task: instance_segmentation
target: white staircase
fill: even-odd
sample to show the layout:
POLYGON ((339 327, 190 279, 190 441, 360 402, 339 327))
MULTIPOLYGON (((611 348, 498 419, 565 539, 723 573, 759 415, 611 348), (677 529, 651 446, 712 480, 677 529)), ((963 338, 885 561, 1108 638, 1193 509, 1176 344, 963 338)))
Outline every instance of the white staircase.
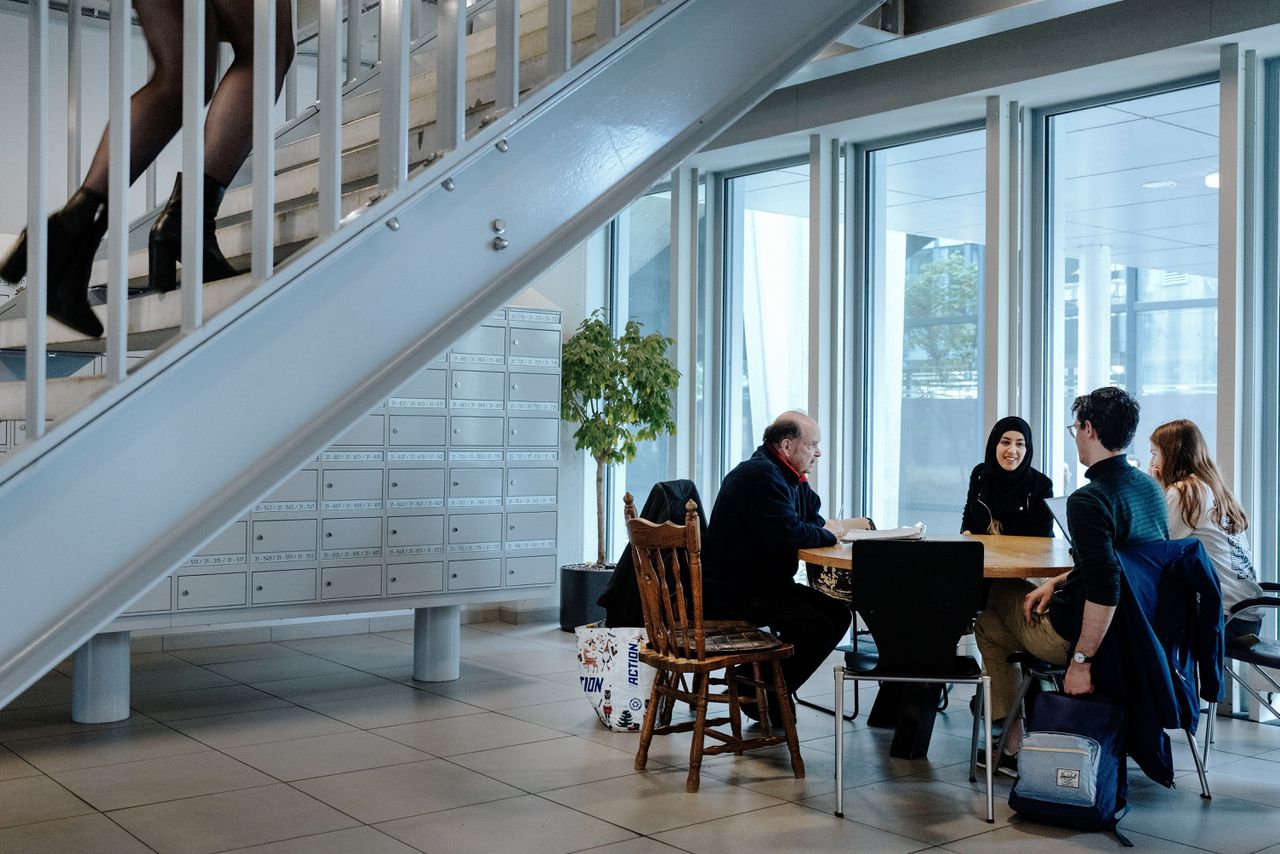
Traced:
MULTIPOLYGON (((46 435, 10 455, 0 471, 0 590, 0 707, 107 623, 154 582, 416 372, 421 366, 716 135, 831 40, 879 4, 878 0, 813 0, 781 6, 768 0, 674 0, 651 8, 630 8, 638 17, 598 48, 579 38, 585 59, 473 133, 457 149, 429 163, 433 114, 423 99, 433 82, 423 74, 411 85, 410 160, 424 163, 401 188, 371 204, 377 123, 352 113, 344 127, 344 200, 362 214, 325 239, 315 241, 315 184, 304 139, 281 148, 277 158, 277 244, 297 251, 264 283, 253 288, 246 275, 205 287, 206 324, 171 340, 117 384, 76 378, 50 412, 66 410, 46 435)), ((130 332, 143 337, 177 325, 179 292, 130 300, 130 332)), ((229 256, 249 244, 242 202, 228 202, 219 237, 229 256)), ((484 46, 467 47, 478 88, 482 92, 484 46)), ((23 343, 9 320, 0 320, 1 347, 23 343)), ((70 343, 76 336, 50 321, 49 340, 70 343)), ((540 61, 532 46, 526 64, 540 61)))

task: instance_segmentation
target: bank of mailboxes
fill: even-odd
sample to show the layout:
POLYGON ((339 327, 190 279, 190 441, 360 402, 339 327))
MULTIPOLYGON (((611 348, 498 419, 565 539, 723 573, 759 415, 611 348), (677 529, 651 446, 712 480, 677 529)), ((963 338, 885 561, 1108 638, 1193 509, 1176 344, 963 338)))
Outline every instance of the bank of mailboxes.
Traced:
POLYGON ((516 588, 529 595, 527 588, 555 584, 559 471, 559 313, 508 308, 462 338, 450 351, 408 380, 377 409, 361 418, 311 463, 293 473, 126 611, 130 614, 257 606, 516 588))

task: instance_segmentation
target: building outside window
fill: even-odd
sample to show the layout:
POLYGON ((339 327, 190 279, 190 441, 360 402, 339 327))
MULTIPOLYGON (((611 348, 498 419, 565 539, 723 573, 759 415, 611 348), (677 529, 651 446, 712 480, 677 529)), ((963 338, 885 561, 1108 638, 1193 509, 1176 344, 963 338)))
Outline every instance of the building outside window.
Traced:
POLYGON ((737 351, 727 393, 729 414, 725 429, 728 469, 751 454, 760 442, 765 427, 783 410, 806 407, 808 397, 809 293, 809 169, 807 163, 730 179, 727 183, 728 231, 726 267, 733 294, 728 303, 737 309, 725 321, 740 327, 727 337, 737 351))
POLYGON ((1147 437, 1157 425, 1178 417, 1194 420, 1214 448, 1217 418, 1218 86, 1213 83, 1049 116, 1047 129, 1049 176, 1049 337, 1047 469, 1060 495, 1083 485, 1083 471, 1063 428, 1072 421, 1070 404, 1077 395, 1103 385, 1118 385, 1136 395, 1142 406, 1141 421, 1129 458, 1144 467, 1149 458, 1147 437))
POLYGON ((925 522, 933 532, 958 532, 970 469, 982 456, 986 428, 981 422, 982 402, 980 300, 983 283, 983 252, 985 228, 984 133, 971 131, 871 151, 867 154, 870 294, 870 417, 867 489, 870 514, 879 527, 925 522))

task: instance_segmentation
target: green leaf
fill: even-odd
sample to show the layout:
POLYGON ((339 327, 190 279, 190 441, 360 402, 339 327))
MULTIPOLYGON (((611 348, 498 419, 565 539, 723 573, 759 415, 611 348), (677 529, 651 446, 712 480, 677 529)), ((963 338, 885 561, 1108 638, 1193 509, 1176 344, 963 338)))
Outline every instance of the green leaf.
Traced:
POLYGON ((588 451, 595 460, 612 465, 631 461, 637 453, 637 443, 676 433, 672 397, 681 375, 667 355, 675 340, 657 333, 642 335, 642 324, 630 319, 619 336, 615 336, 603 309, 596 309, 562 346, 561 415, 566 422, 579 425, 574 433, 575 449, 588 451))

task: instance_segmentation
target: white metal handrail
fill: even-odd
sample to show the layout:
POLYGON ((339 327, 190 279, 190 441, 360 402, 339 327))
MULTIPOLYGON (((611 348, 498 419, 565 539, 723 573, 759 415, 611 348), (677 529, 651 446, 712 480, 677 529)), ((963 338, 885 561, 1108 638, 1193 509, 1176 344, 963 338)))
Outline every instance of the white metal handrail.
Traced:
MULTIPOLYGON (((130 141, 128 76, 132 11, 130 0, 112 0, 110 10, 107 277, 105 375, 112 385, 125 379, 128 367, 128 198, 130 141)), ((31 104, 28 231, 29 235, 26 407, 28 437, 34 441, 44 433, 46 409, 47 214, 48 64, 48 0, 31 3, 31 104)), ((495 111, 502 115, 520 104, 520 0, 487 0, 468 11, 465 0, 440 0, 436 36, 436 151, 431 160, 459 148, 466 137, 466 37, 470 14, 479 8, 495 8, 495 111)), ((341 0, 321 0, 316 110, 319 116, 318 235, 325 238, 341 226, 342 170, 341 129, 343 89, 359 70, 360 8, 358 0, 346 0, 346 39, 338 39, 341 0), (345 82, 339 73, 345 47, 345 82)), ((252 283, 259 286, 270 277, 274 265, 275 205, 273 109, 277 98, 274 0, 257 0, 254 11, 252 236, 250 262, 252 283)), ((183 0, 183 57, 182 234, 183 281, 203 282, 204 137, 205 0, 183 0)), ((384 196, 401 188, 407 180, 411 50, 421 45, 411 42, 410 0, 381 0, 379 185, 384 196)), ((572 0, 547 0, 548 80, 572 68, 572 0)), ((80 58, 68 58, 68 185, 79 184, 80 114, 80 58)), ((185 287, 181 295, 181 333, 195 333, 204 324, 202 288, 185 287)), ((603 42, 620 31, 621 0, 599 0, 596 12, 597 38, 603 42)), ((68 8, 71 47, 81 43, 80 1, 72 0, 68 8)), ((154 197, 155 166, 147 170, 148 187, 154 197)))

